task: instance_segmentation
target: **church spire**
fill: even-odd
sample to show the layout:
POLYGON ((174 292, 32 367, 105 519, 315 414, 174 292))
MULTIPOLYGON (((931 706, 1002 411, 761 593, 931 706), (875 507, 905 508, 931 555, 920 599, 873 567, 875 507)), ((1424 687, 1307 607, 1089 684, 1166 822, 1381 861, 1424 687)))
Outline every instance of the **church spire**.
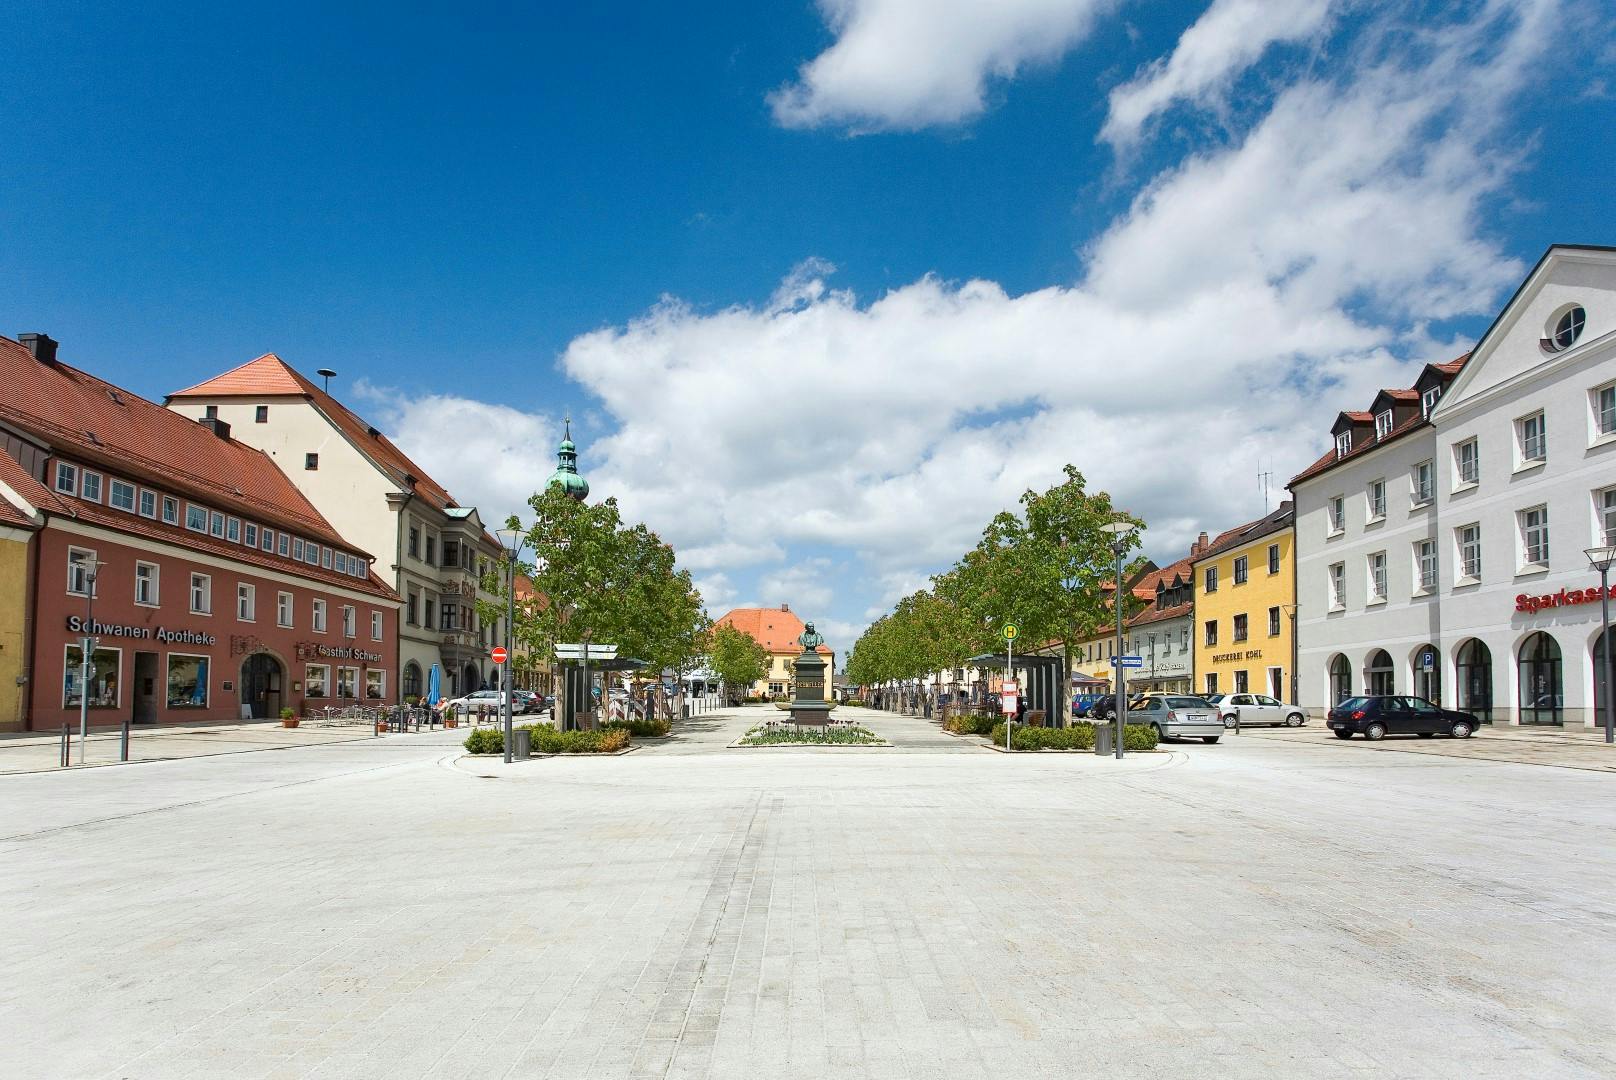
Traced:
POLYGON ((580 502, 587 498, 590 489, 586 480, 577 471, 577 448, 571 437, 570 430, 570 416, 564 420, 564 436, 557 448, 558 465, 556 470, 548 480, 547 485, 559 485, 568 496, 580 502))

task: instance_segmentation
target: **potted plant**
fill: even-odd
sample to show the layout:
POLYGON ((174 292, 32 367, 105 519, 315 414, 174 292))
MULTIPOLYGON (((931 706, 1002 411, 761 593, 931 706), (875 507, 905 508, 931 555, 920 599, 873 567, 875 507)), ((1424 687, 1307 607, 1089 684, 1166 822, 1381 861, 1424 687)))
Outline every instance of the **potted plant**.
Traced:
POLYGON ((444 715, 444 726, 447 728, 457 728, 459 724, 458 712, 456 706, 451 705, 446 707, 444 715))
POLYGON ((293 709, 289 707, 283 707, 280 711, 280 717, 284 728, 298 728, 300 721, 293 709))

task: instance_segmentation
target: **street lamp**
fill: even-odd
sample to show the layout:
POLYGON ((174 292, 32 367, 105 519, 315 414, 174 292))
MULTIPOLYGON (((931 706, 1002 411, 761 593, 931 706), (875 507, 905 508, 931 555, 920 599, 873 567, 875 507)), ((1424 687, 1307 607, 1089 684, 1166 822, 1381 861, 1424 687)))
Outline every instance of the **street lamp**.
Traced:
POLYGON ((1123 556, 1128 548, 1126 537, 1134 530, 1131 522, 1116 520, 1101 526, 1101 531, 1111 536, 1110 546, 1115 557, 1115 568, 1113 605, 1115 609, 1117 644, 1114 658, 1116 678, 1116 706, 1115 757, 1120 760, 1124 757, 1124 738, 1126 723, 1127 706, 1124 668, 1121 661, 1125 653, 1124 631, 1123 572, 1123 556))
POLYGON ((92 668, 92 655, 98 640, 93 634, 93 602, 98 571, 105 564, 92 556, 76 563, 82 570, 85 584, 86 616, 81 646, 80 725, 79 764, 85 764, 85 749, 87 742, 87 717, 89 688, 92 668))
POLYGON ((506 657, 504 665, 504 699, 503 703, 504 721, 504 760, 508 765, 513 759, 513 712, 514 682, 513 678, 515 601, 514 592, 515 566, 524 546, 524 534, 518 526, 508 525, 495 531, 507 556, 507 606, 506 657))
POLYGON ((1608 544, 1602 547, 1586 549, 1585 553, 1594 569, 1599 571, 1601 583, 1601 624, 1600 639, 1604 653, 1605 715, 1605 742, 1610 743, 1616 742, 1616 682, 1613 678, 1613 645, 1610 625, 1609 604, 1610 589, 1609 582, 1609 572, 1616 559, 1616 545, 1608 544))
POLYGON ((1297 605, 1293 604, 1282 604, 1281 608, 1289 620, 1291 647, 1290 696, 1289 705, 1299 705, 1298 675, 1297 668, 1298 646, 1296 631, 1296 625, 1297 605))

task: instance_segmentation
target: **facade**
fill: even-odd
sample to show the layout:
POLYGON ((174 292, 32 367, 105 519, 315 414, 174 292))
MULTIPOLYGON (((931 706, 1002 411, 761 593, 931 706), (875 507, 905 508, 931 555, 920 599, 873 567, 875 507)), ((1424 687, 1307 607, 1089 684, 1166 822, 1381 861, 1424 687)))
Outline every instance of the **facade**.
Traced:
POLYGON ((1222 534, 1194 558, 1192 573, 1195 589, 1193 620, 1195 690, 1200 693, 1251 693, 1268 695, 1287 702, 1293 701, 1293 617, 1295 613, 1293 503, 1285 502, 1274 512, 1222 534))
POLYGON ((1192 634, 1194 608, 1192 558, 1205 542, 1204 533, 1192 548, 1192 555, 1147 576, 1134 587, 1135 595, 1152 594, 1148 605, 1127 622, 1128 650, 1142 659, 1142 666, 1128 671, 1127 684, 1130 690, 1139 692, 1186 693, 1192 691, 1195 653, 1192 634))
MULTIPOLYGON (((1109 690, 1114 674, 1111 659, 1117 653, 1117 636, 1114 616, 1073 643, 1069 679, 1082 683, 1087 690, 1102 681, 1109 690)), ((1153 563, 1148 561, 1128 579, 1128 587, 1133 599, 1132 608, 1143 609, 1128 617, 1128 627, 1141 615, 1149 613, 1158 600, 1158 584, 1164 572, 1153 563)), ((1061 649, 1057 641, 1034 651, 1049 655, 1058 655, 1061 649)), ((1135 685, 1139 675, 1139 668, 1129 672, 1129 686, 1135 685)), ((1101 586, 1104 591, 1111 592, 1115 587, 1108 581, 1101 586)))
MULTIPOLYGON (((42 335, 23 335, 22 341, 0 340, 0 500, 27 519, 26 587, 7 605, 3 625, 14 626, 21 606, 27 654, 21 728, 46 731, 77 723, 82 700, 96 726, 273 718, 282 710, 397 700, 398 595, 372 572, 370 555, 339 534, 264 454, 235 439, 223 421, 194 422, 56 360, 56 343, 42 335), (80 651, 86 634, 95 637, 86 687, 80 651)), ((1 571, 15 572, 14 553, 9 556, 1 571)))
POLYGON ((1594 726, 1603 696, 1599 580, 1583 550, 1616 542, 1616 250, 1557 246, 1551 247, 1465 360, 1427 367, 1410 395, 1382 395, 1369 414, 1343 414, 1337 447, 1296 478, 1299 618, 1303 704, 1317 710, 1351 692, 1409 692, 1476 713, 1492 723, 1594 726), (1335 498, 1346 500, 1344 521, 1335 513, 1335 498))
POLYGON ((30 630, 32 563, 35 536, 42 523, 25 500, 9 501, 7 494, 15 489, 6 483, 9 474, 20 471, 20 466, 10 457, 0 453, 0 597, 8 598, 0 604, 0 732, 24 730, 30 630))
MULTIPOLYGON (((760 643, 768 654, 768 664, 765 676, 754 684, 748 693, 755 695, 777 696, 791 693, 794 675, 791 664, 803 651, 797 640, 805 631, 805 624, 785 603, 778 608, 739 608, 726 613, 715 625, 729 625, 747 634, 760 643)), ((835 669, 835 654, 828 646, 822 645, 815 651, 828 662, 828 672, 835 669)), ((831 700, 833 680, 826 678, 826 700, 831 700)))
POLYGON ((483 588, 485 577, 504 557, 500 545, 486 530, 476 508, 462 506, 382 433, 271 353, 167 398, 170 409, 194 419, 216 418, 230 424, 237 438, 265 452, 337 529, 378 554, 378 570, 404 601, 397 662, 402 693, 409 698, 424 695, 432 666, 440 667, 443 696, 456 696, 496 683, 498 676, 488 653, 495 644, 508 644, 503 618, 485 621, 478 615, 478 600, 503 608, 502 597, 483 588))

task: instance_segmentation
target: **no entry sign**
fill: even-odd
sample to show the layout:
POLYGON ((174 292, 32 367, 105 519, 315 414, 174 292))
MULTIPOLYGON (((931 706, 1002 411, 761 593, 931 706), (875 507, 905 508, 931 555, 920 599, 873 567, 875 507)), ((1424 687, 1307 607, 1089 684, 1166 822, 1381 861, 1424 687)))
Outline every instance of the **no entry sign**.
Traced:
POLYGON ((508 653, 506 648, 502 647, 495 647, 492 651, 491 656, 494 663, 504 665, 508 658, 508 653))

